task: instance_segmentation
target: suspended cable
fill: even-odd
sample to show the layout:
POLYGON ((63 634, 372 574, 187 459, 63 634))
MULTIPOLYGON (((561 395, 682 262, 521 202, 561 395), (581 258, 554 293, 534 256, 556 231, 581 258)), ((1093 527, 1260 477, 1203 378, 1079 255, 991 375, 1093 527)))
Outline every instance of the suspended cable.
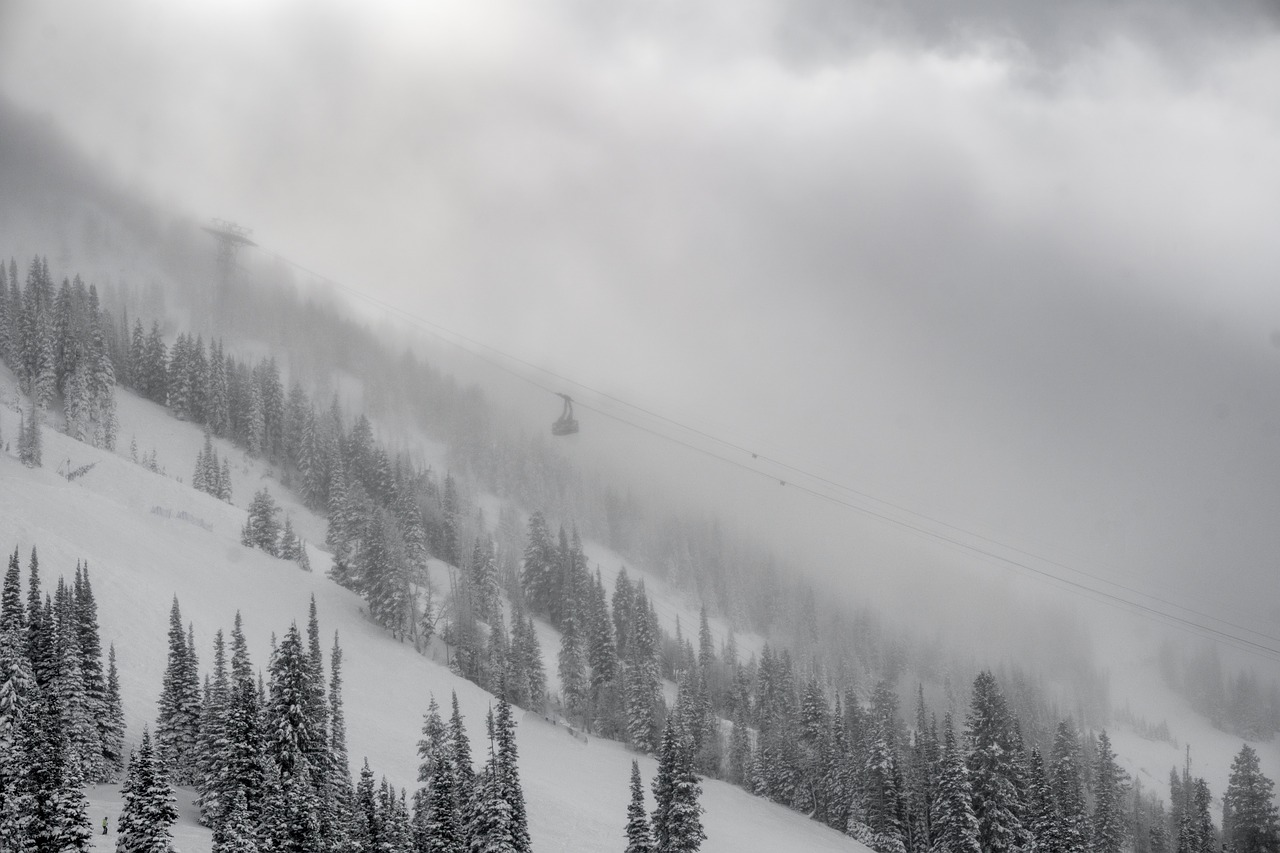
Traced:
POLYGON ((715 435, 597 389, 441 325, 308 268, 270 250, 274 258, 338 289, 398 316, 453 347, 545 392, 563 395, 559 391, 510 366, 514 363, 602 400, 707 441, 745 458, 730 457, 575 397, 573 402, 582 408, 677 445, 832 504, 880 520, 928 540, 995 561, 1063 589, 1113 607, 1128 610, 1257 655, 1280 661, 1280 637, 1273 636, 1026 550, 911 509, 715 435), (1184 616, 1068 578, 1034 565, 1034 561, 1188 614, 1184 616), (952 532, 946 533, 852 501, 853 496, 952 532), (747 463, 761 461, 794 476, 784 480, 747 463), (1259 639, 1251 639, 1196 620, 1211 621, 1259 639), (796 477, 819 485, 809 486, 796 477))

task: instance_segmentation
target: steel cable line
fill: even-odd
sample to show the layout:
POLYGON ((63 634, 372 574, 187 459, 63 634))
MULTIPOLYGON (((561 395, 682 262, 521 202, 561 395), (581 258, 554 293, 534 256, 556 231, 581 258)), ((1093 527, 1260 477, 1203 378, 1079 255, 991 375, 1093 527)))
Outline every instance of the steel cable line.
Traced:
POLYGON ((1113 607, 1130 610, 1205 637, 1217 639, 1242 650, 1280 661, 1280 638, 1094 574, 899 505, 699 429, 584 384, 549 369, 462 334, 308 268, 270 250, 271 256, 344 292, 391 312, 448 344, 543 391, 554 394, 558 391, 507 364, 463 345, 459 341, 579 389, 603 400, 736 452, 764 462, 838 492, 834 495, 817 487, 792 480, 783 480, 740 459, 732 458, 577 398, 573 401, 582 408, 752 474, 775 481, 826 502, 867 515, 917 535, 1023 571, 1063 589, 1113 607), (1029 560, 1066 571, 1189 614, 1278 644, 1274 647, 1197 621, 1030 565, 1029 560), (853 502, 848 495, 872 502, 1025 558, 1020 560, 993 550, 853 502))

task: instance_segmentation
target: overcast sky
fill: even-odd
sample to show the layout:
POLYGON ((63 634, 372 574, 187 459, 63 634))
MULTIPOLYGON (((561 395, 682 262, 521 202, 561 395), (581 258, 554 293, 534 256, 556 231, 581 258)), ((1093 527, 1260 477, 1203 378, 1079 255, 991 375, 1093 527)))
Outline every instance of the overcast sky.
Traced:
POLYGON ((224 216, 251 226, 264 246, 449 327, 599 388, 921 512, 1280 635, 1280 50, 1276 3, 1082 2, 1067 4, 750 0, 341 2, 0 2, 0 91, 20 105, 46 110, 82 149, 125 181, 195 217, 224 216))

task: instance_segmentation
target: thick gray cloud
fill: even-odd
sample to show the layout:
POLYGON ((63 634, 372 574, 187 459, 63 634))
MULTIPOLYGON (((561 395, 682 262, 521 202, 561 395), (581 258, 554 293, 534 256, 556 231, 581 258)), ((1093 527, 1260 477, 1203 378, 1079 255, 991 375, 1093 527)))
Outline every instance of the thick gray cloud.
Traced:
MULTIPOLYGON (((49 113, 86 151, 136 185, 198 215, 226 215, 254 225, 264 245, 453 328, 607 390, 930 515, 1275 632, 1280 364, 1269 337, 1280 324, 1280 160, 1280 53, 1275 3, 978 3, 727 0, 706 3, 444 2, 178 4, 124 0, 110 4, 10 2, 0 20, 0 92, 49 113)), ((795 537, 838 526, 877 558, 837 565, 843 537, 814 549, 860 582, 893 560, 897 532, 791 501, 795 537)), ((628 454, 625 435, 609 431, 614 455, 628 454)))

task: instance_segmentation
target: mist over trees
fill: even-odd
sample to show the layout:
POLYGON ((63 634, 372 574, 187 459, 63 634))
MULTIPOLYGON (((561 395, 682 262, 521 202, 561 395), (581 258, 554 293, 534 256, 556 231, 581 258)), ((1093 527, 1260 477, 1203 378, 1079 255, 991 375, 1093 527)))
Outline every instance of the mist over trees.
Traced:
MULTIPOLYGON (((127 291, 110 294, 114 310, 97 308, 95 290, 65 284, 68 306, 83 291, 91 322, 66 326, 90 331, 113 379, 206 430, 192 485, 227 501, 230 480, 212 442, 220 438, 279 467, 281 483, 327 519, 332 579, 362 595, 372 620, 424 651, 435 638, 445 642, 453 669, 511 705, 559 713, 575 728, 660 756, 660 806, 649 828, 659 849, 697 849, 697 778, 723 778, 852 836, 880 853, 922 853, 937 850, 1089 849, 1109 853, 1130 844, 1143 853, 1207 853, 1218 840, 1204 780, 1172 774, 1169 811, 1118 770, 1105 730, 1111 714, 1105 676, 1085 658, 1054 674, 1071 685, 1070 695, 1013 663, 990 669, 925 643, 868 611, 847 612, 784 574, 768 552, 725 535, 714 520, 659 516, 605 484, 586 481, 541 439, 512 434, 477 392, 460 388, 411 356, 396 362, 368 332, 297 297, 266 289, 244 298, 263 311, 308 312, 346 335, 345 356, 388 368, 381 381, 403 387, 383 401, 383 417, 422 407, 420 425, 449 441, 453 470, 440 474, 378 437, 375 411, 348 413, 337 394, 323 404, 302 384, 300 363, 335 371, 351 366, 329 351, 281 352, 243 361, 220 339, 180 331, 171 343, 160 318, 145 323, 127 291), (698 625, 663 630, 644 584, 620 570, 610 591, 585 555, 582 530, 640 561, 669 568, 667 582, 703 601, 698 625), (712 613, 770 638, 759 654, 741 655, 731 632, 717 644, 708 623, 712 613), (558 694, 548 696, 534 617, 558 630, 558 694), (897 689, 915 675, 914 723, 906 724, 897 689), (473 498, 483 490, 499 496, 499 518, 486 519, 473 498), (428 560, 444 562, 451 580, 447 595, 433 587, 428 560), (663 699, 663 680, 677 685, 675 704, 663 699)), ((326 773, 346 746, 335 741, 342 700, 323 687, 317 637, 289 630, 272 661, 271 691, 250 699, 246 653, 233 630, 230 670, 220 636, 214 650, 214 672, 201 693, 193 633, 183 629, 175 601, 162 711, 155 728, 155 760, 175 774, 172 782, 200 786, 203 814, 230 844, 256 835, 278 813, 295 843, 306 845, 350 814, 353 837, 390 842, 470 830, 520 843, 519 820, 510 814, 512 783, 496 752, 486 773, 471 779, 485 814, 449 811, 468 771, 460 758, 445 770, 431 757, 461 746, 436 743, 423 755, 425 782, 410 811, 405 794, 374 784, 371 770, 354 783, 326 773), (231 725, 242 743, 258 744, 273 706, 274 766, 230 753, 211 756, 207 733, 231 725), (244 708, 231 710, 238 671, 244 708), (229 788, 213 781, 234 772, 242 782, 229 788)), ((1170 668, 1215 721, 1267 736, 1274 706, 1245 674, 1230 679, 1209 659, 1170 668)), ((306 552, 265 488, 250 503, 243 543, 300 562, 306 552)), ((18 355, 27 394, 75 413, 67 391, 38 379, 38 364, 18 355)), ((1261 837, 1241 792, 1266 787, 1244 770, 1232 790, 1242 816, 1223 830, 1261 837)), ((19 304, 49 276, 42 261, 33 263, 19 304)))

